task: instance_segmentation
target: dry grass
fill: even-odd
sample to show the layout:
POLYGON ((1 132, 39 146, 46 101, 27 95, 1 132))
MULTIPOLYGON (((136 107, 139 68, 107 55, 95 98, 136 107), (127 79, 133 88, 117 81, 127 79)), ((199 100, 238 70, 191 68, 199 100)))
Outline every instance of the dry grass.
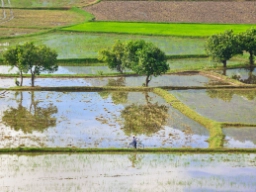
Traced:
POLYGON ((23 35, 35 33, 40 32, 43 30, 35 29, 31 29, 15 28, 0 28, 0 37, 6 37, 23 35))
POLYGON ((251 24, 256 22, 256 2, 249 1, 241 2, 219 1, 217 2, 211 1, 146 1, 104 1, 94 5, 84 8, 87 11, 95 15, 97 20, 124 21, 137 21, 160 22, 172 22, 207 23, 244 23, 251 24))
POLYGON ((61 26, 69 25, 77 23, 82 22, 85 20, 84 16, 72 11, 46 10, 31 10, 15 9, 13 10, 14 18, 6 22, 1 20, 0 21, 0 26, 6 27, 10 27, 35 28, 49 28, 61 26))

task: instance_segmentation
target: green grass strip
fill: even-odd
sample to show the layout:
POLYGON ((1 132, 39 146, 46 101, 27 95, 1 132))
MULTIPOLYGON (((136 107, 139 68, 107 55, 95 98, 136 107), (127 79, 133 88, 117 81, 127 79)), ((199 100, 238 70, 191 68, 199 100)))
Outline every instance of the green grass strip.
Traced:
POLYGON ((229 127, 255 127, 256 129, 256 124, 241 123, 237 122, 223 122, 222 125, 223 128, 226 127, 224 128, 229 127))
POLYGON ((67 31, 87 32, 108 33, 118 33, 129 34, 152 35, 164 35, 171 36, 194 37, 207 37, 219 33, 221 33, 227 30, 234 30, 235 33, 238 33, 247 30, 247 29, 256 26, 252 24, 199 24, 193 23, 195 24, 181 23, 157 23, 123 22, 85 22, 87 23, 80 24, 70 27, 62 28, 62 30, 67 31))
POLYGON ((209 148, 219 148, 223 147, 224 134, 222 132, 221 123, 215 121, 202 116, 195 111, 190 108, 184 104, 180 101, 174 96, 167 91, 159 88, 155 88, 154 90, 153 88, 153 92, 160 96, 164 98, 167 103, 171 104, 172 107, 178 110, 182 113, 188 117, 204 126, 205 128, 209 130, 210 134, 209 143, 209 148))
POLYGON ((0 149, 0 154, 11 154, 15 153, 19 154, 20 153, 24 154, 29 153, 34 153, 32 154, 41 153, 136 153, 188 153, 256 153, 256 149, 241 148, 239 149, 229 149, 225 148, 221 149, 214 149, 206 148, 208 149, 196 148, 145 148, 141 149, 125 148, 77 148, 73 147, 65 148, 29 148, 17 147, 19 148, 8 148, 0 149))

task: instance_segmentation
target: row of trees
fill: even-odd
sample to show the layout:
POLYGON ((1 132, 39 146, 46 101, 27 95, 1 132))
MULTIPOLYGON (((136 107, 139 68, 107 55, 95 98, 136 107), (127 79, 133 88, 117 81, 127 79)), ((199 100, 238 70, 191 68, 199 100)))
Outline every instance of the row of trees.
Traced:
POLYGON ((206 45, 206 50, 209 55, 215 60, 223 63, 223 66, 226 67, 227 65, 227 61, 233 57, 234 56, 239 54, 243 54, 243 52, 248 52, 249 54, 249 60, 250 66, 254 66, 254 57, 256 54, 256 29, 252 28, 244 32, 238 34, 234 34, 233 30, 226 31, 223 33, 217 34, 212 36, 208 38, 206 45))
POLYGON ((11 48, 7 51, 3 55, 5 63, 9 65, 13 68, 13 67, 17 67, 19 71, 20 79, 20 81, 15 83, 20 86, 22 86, 23 82, 23 74, 29 72, 31 75, 31 86, 34 86, 34 82, 35 78, 36 75, 40 75, 40 72, 43 71, 53 72, 57 70, 58 69, 57 60, 57 53, 49 48, 43 45, 44 46, 36 46, 32 43, 27 43, 23 45, 17 45, 16 47, 12 48, 11 48))
POLYGON ((126 68, 131 70, 138 74, 142 75, 146 75, 145 86, 148 86, 148 84, 152 78, 152 76, 158 76, 168 71, 170 66, 167 63, 167 59, 165 53, 157 47, 151 43, 146 42, 143 40, 139 40, 135 41, 131 41, 127 43, 123 43, 117 40, 111 49, 104 49, 99 52, 99 60, 106 62, 111 69, 115 69, 121 73, 123 73, 126 68))

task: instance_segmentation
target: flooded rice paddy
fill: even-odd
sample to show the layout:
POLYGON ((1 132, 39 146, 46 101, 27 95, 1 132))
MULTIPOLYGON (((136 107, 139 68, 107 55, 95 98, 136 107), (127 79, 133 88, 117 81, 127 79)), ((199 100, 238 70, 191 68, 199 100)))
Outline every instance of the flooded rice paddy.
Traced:
POLYGON ((210 89, 208 90, 179 90, 171 91, 169 92, 177 97, 177 98, 200 114, 211 119, 222 122, 234 122, 247 123, 251 123, 256 124, 256 90, 242 90, 244 89, 236 90, 238 89, 232 90, 214 90, 210 89))
MULTIPOLYGON (((38 86, 54 87, 67 86, 141 86, 145 83, 146 77, 144 76, 132 76, 128 77, 109 77, 87 78, 43 78, 37 77, 35 80, 35 85, 38 86)), ((184 75, 175 74, 171 75, 164 75, 156 77, 153 77, 148 86, 154 87, 159 86, 205 86, 215 84, 213 85, 219 84, 223 84, 223 82, 208 78, 208 77, 198 74, 184 75)), ((6 88, 15 86, 15 78, 6 78, 2 77, 0 80, 0 88, 6 88)), ((24 78, 23 85, 26 86, 30 86, 31 82, 30 78, 24 78)))
POLYGON ((239 191, 244 192, 255 191, 256 185, 256 154, 139 154, 133 153, 131 154, 73 154, 23 155, 0 155, 0 179, 1 177, 0 188, 1 191, 12 191, 27 192, 64 191, 86 191, 90 192, 95 191, 152 191, 219 191, 239 191))
POLYGON ((229 77, 237 80, 246 84, 256 84, 256 68, 237 68, 235 69, 228 69, 221 71, 217 71, 217 72, 225 75, 229 77))
POLYGON ((208 142, 207 141, 209 133, 206 129, 167 105, 162 98, 152 93, 129 92, 68 92, 64 93, 60 92, 6 92, 5 98, 1 98, 0 102, 1 108, 1 124, 0 122, 1 135, 0 148, 24 146, 49 147, 72 147, 72 146, 84 148, 89 147, 93 148, 120 147, 129 148, 133 133, 138 136, 140 148, 153 147, 197 147, 208 148, 208 142))
MULTIPOLYGON (((29 147, 69 147, 92 148, 107 148, 111 147, 124 148, 130 148, 130 143, 132 140, 132 135, 136 135, 139 141, 138 148, 172 147, 177 148, 189 147, 196 148, 208 148, 209 131, 202 126, 184 115, 169 105, 160 97, 152 93, 142 92, 67 92, 37 91, 38 92, 25 91, 21 92, 7 91, 0 101, 1 108, 0 113, 1 117, 0 127, 1 131, 0 140, 0 147, 4 148, 24 146, 29 147)), ((253 137, 248 137, 247 140, 242 140, 233 135, 229 135, 229 139, 224 140, 229 148, 239 147, 240 148, 256 148, 253 137)))

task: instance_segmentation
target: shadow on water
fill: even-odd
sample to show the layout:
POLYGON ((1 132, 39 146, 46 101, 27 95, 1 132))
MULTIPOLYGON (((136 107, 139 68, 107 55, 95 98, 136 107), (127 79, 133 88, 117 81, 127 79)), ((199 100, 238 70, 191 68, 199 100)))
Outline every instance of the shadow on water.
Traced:
POLYGON ((31 92, 31 99, 29 107, 27 108, 23 106, 23 92, 16 92, 15 95, 15 99, 18 103, 18 107, 12 107, 4 111, 3 114, 2 121, 5 125, 10 127, 16 131, 22 130, 25 133, 32 133, 33 131, 37 131, 42 132, 46 129, 50 127, 56 126, 56 118, 52 117, 52 115, 57 113, 58 111, 57 107, 51 104, 47 107, 40 107, 39 105, 40 101, 36 100, 35 101, 35 97, 34 92, 31 92))

